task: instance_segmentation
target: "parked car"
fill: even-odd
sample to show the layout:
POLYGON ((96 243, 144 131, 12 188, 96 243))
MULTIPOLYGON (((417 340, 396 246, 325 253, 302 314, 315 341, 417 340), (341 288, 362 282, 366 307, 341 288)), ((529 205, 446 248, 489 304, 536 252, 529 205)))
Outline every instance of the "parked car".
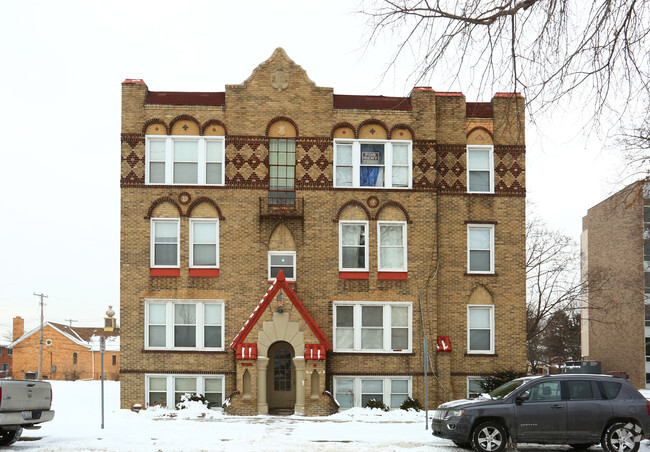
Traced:
POLYGON ((605 375, 566 374, 514 380, 477 399, 449 402, 442 404, 433 412, 432 432, 435 436, 452 440, 458 446, 481 452, 500 452, 510 443, 567 444, 577 449, 585 449, 600 442, 605 451, 636 452, 642 439, 650 436, 650 403, 627 380, 605 375))
POLYGON ((41 428, 37 424, 53 420, 55 412, 51 410, 52 392, 50 383, 45 381, 19 380, 0 380, 0 446, 11 445, 19 439, 24 428, 41 428))

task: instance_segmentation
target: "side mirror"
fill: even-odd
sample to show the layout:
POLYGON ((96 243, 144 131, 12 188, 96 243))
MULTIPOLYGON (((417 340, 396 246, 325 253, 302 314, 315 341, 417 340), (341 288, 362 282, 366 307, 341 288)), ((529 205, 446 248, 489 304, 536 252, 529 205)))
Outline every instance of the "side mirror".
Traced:
POLYGON ((524 402, 530 399, 530 394, 525 392, 521 394, 515 399, 515 403, 518 405, 520 405, 524 402))

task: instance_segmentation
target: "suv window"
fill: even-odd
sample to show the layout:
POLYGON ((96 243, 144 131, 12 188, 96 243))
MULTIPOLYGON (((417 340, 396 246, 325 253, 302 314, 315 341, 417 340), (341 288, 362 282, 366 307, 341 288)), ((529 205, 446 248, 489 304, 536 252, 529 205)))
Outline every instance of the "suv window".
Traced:
POLYGON ((569 400, 586 400, 594 398, 591 383, 591 381, 585 380, 571 380, 567 381, 569 396, 569 400))
POLYGON ((608 382, 602 382, 605 389, 606 393, 608 399, 613 399, 617 397, 620 391, 622 386, 621 383, 612 382, 606 381, 608 382))
POLYGON ((528 389, 524 394, 529 394, 528 402, 544 402, 561 400, 561 382, 558 380, 554 381, 547 381, 535 384, 528 389))

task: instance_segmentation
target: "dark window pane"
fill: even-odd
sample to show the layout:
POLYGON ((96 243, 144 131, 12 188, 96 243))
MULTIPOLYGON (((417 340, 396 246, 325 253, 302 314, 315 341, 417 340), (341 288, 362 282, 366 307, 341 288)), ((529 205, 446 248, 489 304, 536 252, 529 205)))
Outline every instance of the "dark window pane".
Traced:
POLYGON ((174 347, 196 347, 196 331, 195 326, 175 326, 174 330, 175 336, 175 340, 174 347))
POLYGON ((607 396, 608 399, 612 399, 616 398, 620 391, 622 386, 620 383, 612 382, 606 381, 608 382, 603 382, 607 396))

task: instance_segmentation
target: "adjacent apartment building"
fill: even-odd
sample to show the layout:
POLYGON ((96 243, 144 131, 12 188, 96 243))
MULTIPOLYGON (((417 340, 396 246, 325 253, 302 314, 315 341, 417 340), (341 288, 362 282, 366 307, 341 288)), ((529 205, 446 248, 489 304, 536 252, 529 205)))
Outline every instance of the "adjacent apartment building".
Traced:
POLYGON ((648 189, 641 181, 628 186, 590 209, 583 219, 582 244, 582 275, 589 288, 583 299, 581 348, 584 359, 600 361, 603 373, 614 372, 627 373, 632 384, 639 388, 650 388, 650 200, 648 189))
POLYGON ((468 395, 481 377, 505 369, 525 370, 525 176, 524 101, 519 94, 496 93, 490 102, 467 103, 463 94, 415 87, 408 97, 340 95, 311 81, 304 70, 279 48, 241 84, 227 85, 224 92, 150 91, 143 80, 127 79, 122 85, 121 176, 121 314, 122 327, 121 404, 124 409, 136 404, 173 406, 185 392, 201 393, 213 404, 233 414, 288 412, 320 416, 377 399, 395 409, 408 397, 435 402, 468 395), (424 394, 424 338, 428 339, 428 394, 424 394))

